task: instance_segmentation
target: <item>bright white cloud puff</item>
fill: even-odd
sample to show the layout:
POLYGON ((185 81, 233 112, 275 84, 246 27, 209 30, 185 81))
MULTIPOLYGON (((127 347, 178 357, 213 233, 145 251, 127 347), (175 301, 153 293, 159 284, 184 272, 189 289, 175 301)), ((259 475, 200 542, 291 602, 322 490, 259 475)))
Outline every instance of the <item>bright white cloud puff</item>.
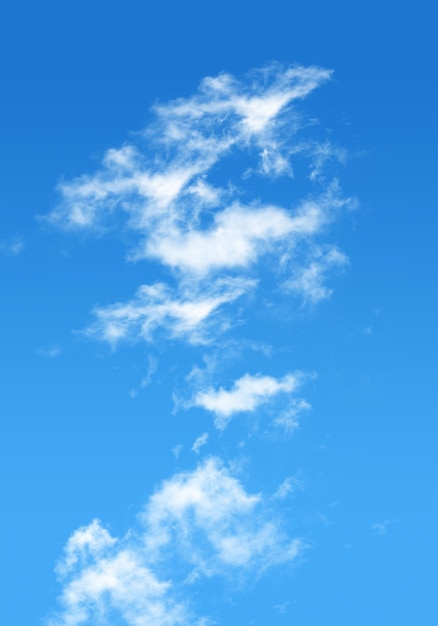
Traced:
POLYGON ((121 618, 127 626, 176 626, 201 625, 207 622, 194 616, 189 603, 183 599, 188 580, 194 583, 200 579, 216 575, 229 574, 231 570, 247 571, 251 569, 260 572, 277 564, 293 560, 302 552, 303 546, 301 539, 290 539, 282 529, 280 520, 267 509, 260 494, 248 494, 241 484, 217 458, 211 458, 192 471, 177 474, 163 484, 150 499, 140 518, 141 526, 139 530, 132 529, 122 539, 115 538, 96 520, 74 532, 67 544, 57 569, 62 585, 60 600, 61 610, 49 620, 49 626, 75 626, 92 623, 109 624, 121 618), (179 560, 181 567, 175 567, 175 559, 179 560), (163 578, 164 571, 173 573, 163 578))
POLYGON ((227 390, 223 388, 216 389, 210 388, 198 392, 192 401, 192 405, 201 407, 215 414, 215 424, 217 428, 224 429, 235 414, 246 412, 253 412, 261 405, 267 403, 280 394, 290 394, 297 390, 302 381, 302 374, 288 374, 282 378, 276 378, 268 376, 246 374, 241 378, 235 381, 231 389, 227 390))

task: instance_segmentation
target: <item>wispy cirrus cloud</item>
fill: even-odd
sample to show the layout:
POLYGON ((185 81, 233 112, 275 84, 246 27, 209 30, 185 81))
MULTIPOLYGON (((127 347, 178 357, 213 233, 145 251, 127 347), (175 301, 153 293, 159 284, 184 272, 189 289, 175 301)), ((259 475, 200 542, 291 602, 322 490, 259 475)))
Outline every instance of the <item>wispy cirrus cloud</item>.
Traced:
POLYGON ((114 346, 122 341, 151 341, 155 333, 162 328, 168 336, 184 339, 193 344, 207 343, 216 330, 229 326, 230 322, 225 316, 220 315, 222 307, 234 301, 255 287, 257 281, 236 277, 217 280, 206 285, 181 285, 175 294, 164 282, 141 286, 131 301, 100 307, 94 309, 95 322, 85 331, 88 335, 105 341, 114 346))
POLYGON ((311 407, 310 403, 301 398, 291 398, 286 409, 280 411, 273 421, 273 424, 277 427, 281 428, 284 432, 289 434, 299 429, 300 425, 300 419, 303 413, 309 411, 311 407))
POLYGON ((305 547, 300 539, 290 539, 282 527, 281 520, 267 507, 261 494, 249 494, 218 458, 210 458, 192 471, 176 474, 153 494, 139 518, 140 527, 129 531, 121 538, 113 537, 98 520, 75 531, 67 543, 57 569, 62 587, 59 611, 48 620, 49 626, 74 626, 94 622, 105 624, 121 618, 127 626, 182 626, 207 624, 206 618, 195 618, 191 604, 186 598, 189 584, 202 584, 202 580, 214 576, 231 575, 235 572, 259 573, 270 567, 296 559, 305 547))
POLYGON ((333 246, 327 251, 324 252, 319 249, 314 250, 309 263, 294 269, 293 276, 284 283, 285 288, 300 295, 304 301, 313 304, 331 296, 333 290, 329 288, 325 285, 325 280, 329 271, 336 267, 340 268, 345 267, 348 263, 348 257, 333 246))

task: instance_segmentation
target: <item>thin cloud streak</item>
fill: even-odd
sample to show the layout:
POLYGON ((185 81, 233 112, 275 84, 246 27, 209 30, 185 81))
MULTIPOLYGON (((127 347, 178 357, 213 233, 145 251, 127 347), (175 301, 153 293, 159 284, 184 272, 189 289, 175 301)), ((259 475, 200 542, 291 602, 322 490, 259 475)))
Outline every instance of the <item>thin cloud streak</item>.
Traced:
POLYGON ((195 441, 192 446, 191 450, 197 454, 199 454, 202 447, 207 443, 209 436, 210 435, 206 432, 205 432, 198 437, 197 437, 195 441))
POLYGON ((289 291, 297 293, 302 297, 303 301, 311 304, 315 304, 324 299, 329 298, 332 294, 333 290, 326 287, 325 283, 325 279, 329 271, 336 267, 341 268, 345 267, 348 263, 348 257, 334 247, 325 252, 318 249, 314 251, 313 256, 309 263, 295 270, 293 277, 286 281, 283 286, 289 291))
POLYGON ((156 332, 161 328, 171 337, 185 340, 192 344, 207 344, 216 332, 228 328, 231 322, 224 316, 220 316, 220 310, 255 287, 256 281, 237 277, 225 279, 219 279, 208 285, 182 285, 175 294, 165 283, 156 283, 152 285, 143 285, 137 291, 133 300, 94 309, 95 322, 85 331, 87 335, 107 342, 114 347, 122 341, 152 341, 156 332))

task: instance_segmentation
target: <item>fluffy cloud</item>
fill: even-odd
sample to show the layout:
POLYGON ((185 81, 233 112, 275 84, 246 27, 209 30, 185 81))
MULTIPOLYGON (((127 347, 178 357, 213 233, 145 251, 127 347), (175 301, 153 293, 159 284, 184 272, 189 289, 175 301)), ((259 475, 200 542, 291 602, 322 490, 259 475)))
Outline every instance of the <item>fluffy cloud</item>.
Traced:
POLYGON ((236 380, 230 390, 222 388, 217 390, 210 388, 201 391, 196 394, 192 402, 193 406, 199 406, 215 414, 215 424, 217 428, 224 429, 234 414, 245 412, 253 412, 261 405, 267 403, 279 394, 290 394, 297 390, 302 380, 302 374, 289 374, 279 379, 272 377, 259 375, 253 376, 246 374, 241 378, 236 380))
POLYGON ((294 239, 311 235, 320 228, 325 218, 322 203, 314 202, 305 202, 295 214, 291 215, 282 208, 271 206, 256 208, 243 207, 237 203, 215 215, 213 226, 204 230, 190 229, 186 231, 176 228, 159 231, 146 244, 146 255, 158 259, 166 265, 188 272, 200 275, 204 275, 214 270, 246 267, 257 260, 259 254, 271 250, 273 246, 288 238, 291 244, 294 239))
MULTIPOLYGON (((90 545, 89 560, 73 570, 62 565, 63 573, 64 587, 60 600, 63 610, 48 621, 48 626, 75 626, 86 623, 95 623, 110 624, 114 616, 121 617, 126 625, 133 626, 186 626, 191 623, 184 605, 173 600, 171 596, 171 583, 159 581, 151 569, 144 565, 144 558, 137 550, 128 548, 109 551, 108 556, 103 556, 98 548, 95 552, 90 545)), ((98 526, 99 522, 93 522, 94 527, 98 526)), ((81 531, 85 533, 89 530, 85 528, 81 531)), ((100 528, 99 533, 107 532, 100 528)))
POLYGON ((221 573, 237 567, 262 569, 295 558, 302 546, 299 540, 289 540, 283 532, 279 520, 263 509, 263 498, 260 494, 249 495, 241 484, 217 458, 210 458, 193 472, 185 472, 178 474, 164 484, 160 490, 152 496, 142 518, 147 530, 145 542, 149 550, 159 558, 165 553, 178 553, 205 574, 221 573))
POLYGON ((206 624, 204 620, 197 620, 189 609, 190 602, 184 599, 188 582, 200 584, 203 578, 215 575, 231 575, 238 570, 260 572, 271 566, 293 560, 304 548, 300 539, 289 539, 281 527, 280 520, 267 509, 261 494, 248 494, 241 484, 217 458, 211 458, 192 471, 177 474, 163 484, 152 496, 140 517, 140 529, 132 529, 122 538, 115 538, 96 520, 74 532, 67 544, 57 570, 62 586, 59 612, 48 621, 49 626, 78 626, 85 623, 109 624, 121 617, 127 626, 185 626, 206 624), (173 579, 164 579, 158 572, 165 570, 171 572, 173 579))

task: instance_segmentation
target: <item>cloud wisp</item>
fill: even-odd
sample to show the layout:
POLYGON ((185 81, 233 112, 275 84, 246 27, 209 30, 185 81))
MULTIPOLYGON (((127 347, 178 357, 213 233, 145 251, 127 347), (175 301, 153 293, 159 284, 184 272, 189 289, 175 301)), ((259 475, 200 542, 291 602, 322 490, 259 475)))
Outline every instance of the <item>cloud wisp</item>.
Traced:
POLYGON ((315 304, 322 300, 331 296, 333 290, 328 288, 325 284, 325 279, 329 271, 337 267, 342 268, 348 264, 348 257, 333 246, 328 251, 324 252, 318 249, 314 250, 311 258, 308 264, 295 269, 291 278, 284 282, 284 286, 287 291, 295 292, 302 297, 303 301, 311 304, 315 304))
POLYGON ((218 458, 211 457, 192 471, 176 474, 153 494, 139 518, 139 528, 132 529, 122 538, 113 537, 97 519, 74 532, 67 543, 57 569, 62 586, 59 612, 49 620, 49 626, 76 626, 94 621, 104 624, 120 618, 129 626, 182 626, 207 624, 205 620, 196 618, 186 597, 191 586, 203 579, 215 576, 230 576, 234 572, 259 574, 270 567, 296 559, 305 547, 300 538, 290 539, 282 527, 281 519, 270 510, 260 494, 249 494, 218 458))
POLYGON ((376 523, 371 526, 371 528, 374 534, 379 536, 383 536, 387 534, 388 530, 388 527, 395 521, 392 519, 386 519, 382 522, 376 523))
POLYGON ((195 454, 199 454, 202 447, 206 445, 209 437, 209 433, 205 432, 201 434, 201 435, 197 437, 193 444, 191 449, 195 454))
POLYGON ((16 237, 12 237, 0 240, 0 253, 6 256, 17 256, 23 252, 25 248, 25 244, 23 238, 18 236, 16 237))
POLYGON ((229 326, 230 322, 225 315, 221 315, 221 309, 255 287, 256 281, 238 277, 232 277, 217 280, 206 285, 180 285, 175 294, 165 283, 156 283, 152 285, 142 285, 137 291, 133 299, 124 303, 118 303, 105 307, 98 307, 94 310, 95 322, 85 331, 89 335, 105 341, 114 346, 123 341, 152 341, 157 331, 161 329, 170 337, 184 339, 192 344, 204 344, 209 342, 216 332, 229 326))
POLYGON ((36 352, 38 355, 44 358, 55 358, 61 355, 62 351, 61 347, 60 346, 56 344, 51 344, 53 345, 42 346, 37 349, 36 352))

